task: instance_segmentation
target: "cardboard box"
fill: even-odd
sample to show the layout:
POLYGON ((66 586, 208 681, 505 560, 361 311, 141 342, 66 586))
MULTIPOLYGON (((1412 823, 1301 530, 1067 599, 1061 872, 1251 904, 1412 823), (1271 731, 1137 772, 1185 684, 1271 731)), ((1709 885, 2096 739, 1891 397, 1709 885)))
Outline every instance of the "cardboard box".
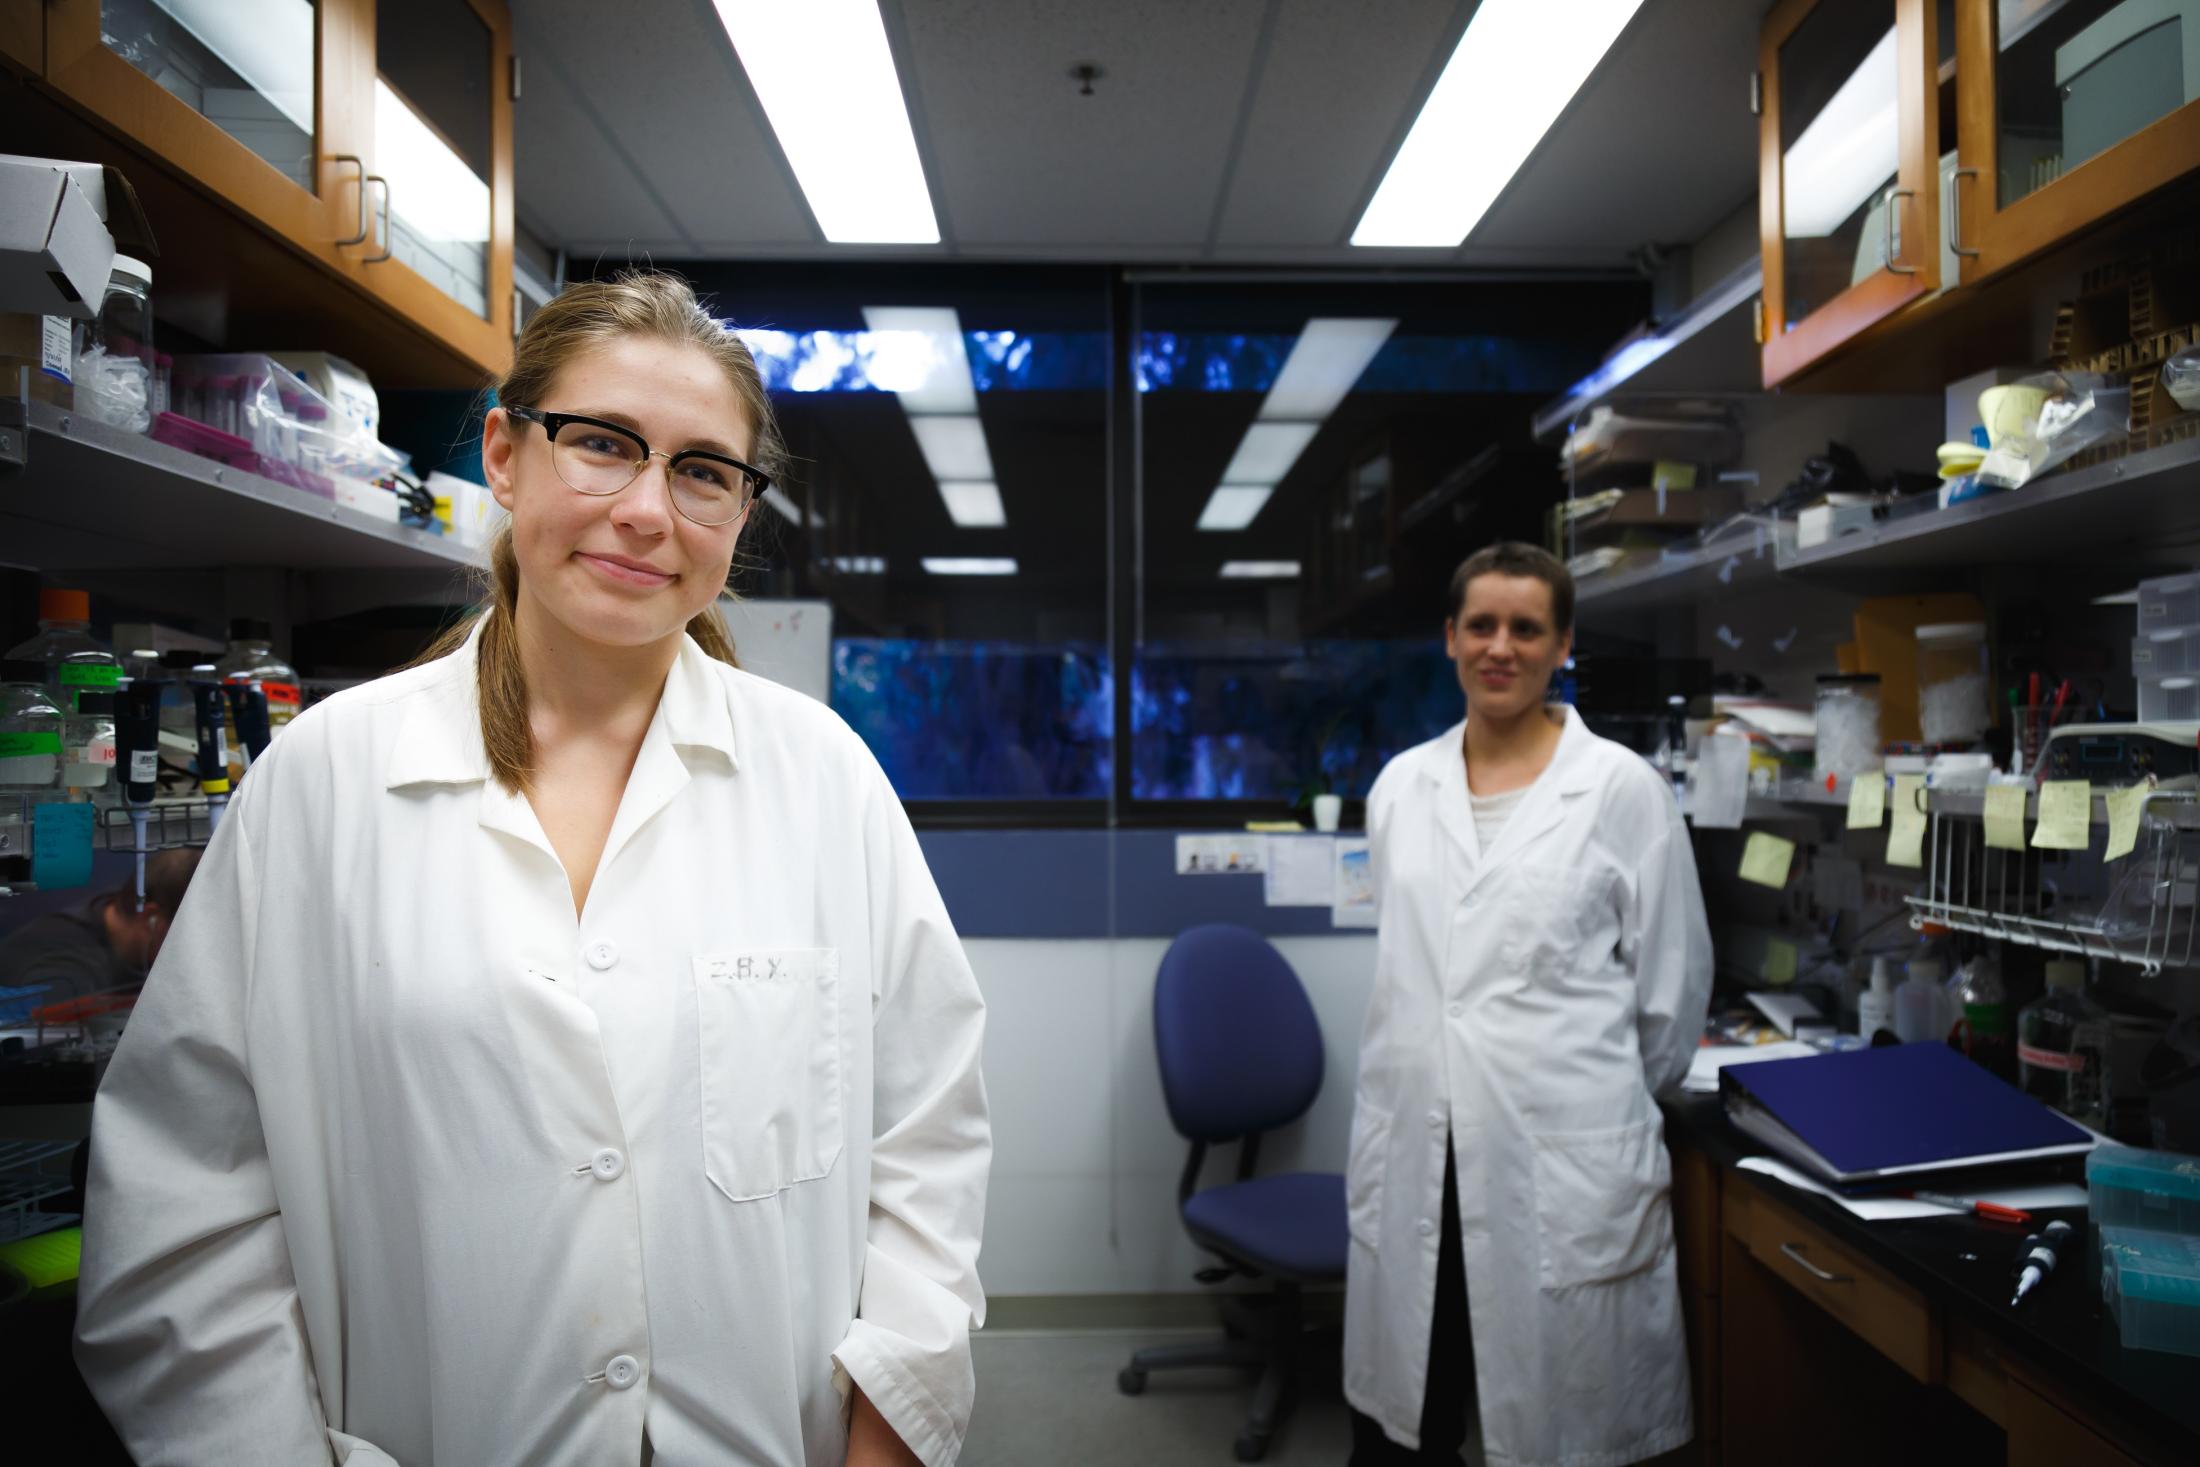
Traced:
POLYGON ((0 313, 0 396, 14 396, 27 375, 29 396, 65 409, 73 408, 73 324, 67 317, 21 313, 0 313))
POLYGON ((90 319, 97 314, 116 252, 126 248, 143 257, 158 253, 133 191, 119 172, 98 165, 0 154, 0 311, 90 319))

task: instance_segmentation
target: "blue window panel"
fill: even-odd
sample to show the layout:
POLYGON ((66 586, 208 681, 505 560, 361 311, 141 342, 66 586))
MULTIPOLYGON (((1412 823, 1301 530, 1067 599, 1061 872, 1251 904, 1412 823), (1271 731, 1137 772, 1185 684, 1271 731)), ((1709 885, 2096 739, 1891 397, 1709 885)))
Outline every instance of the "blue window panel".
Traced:
POLYGON ((1106 799, 1112 776, 1112 677, 1105 651, 1098 643, 1026 644, 1004 642, 842 638, 834 641, 831 704, 867 743, 904 800, 993 800, 1106 799))

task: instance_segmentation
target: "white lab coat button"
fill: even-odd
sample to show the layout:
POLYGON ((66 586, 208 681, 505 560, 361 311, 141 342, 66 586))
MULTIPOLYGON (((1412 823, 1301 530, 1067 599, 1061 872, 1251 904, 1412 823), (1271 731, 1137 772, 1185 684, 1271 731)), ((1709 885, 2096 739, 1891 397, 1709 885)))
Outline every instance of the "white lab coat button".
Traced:
POLYGON ((1422 1237, 1433 1236, 1437 1227, 1433 1221, 1425 1219, 1418 1222, 1418 1231, 1422 1237))
POLYGON ((587 962, 599 972, 612 968, 618 962, 618 953, 615 946, 607 942, 599 942, 589 947, 585 954, 587 962))
POLYGON ((1441 1128, 1445 1122, 1445 1117, 1442 1111, 1432 1110, 1426 1116, 1427 1124, 1432 1128, 1441 1128))
POLYGON ((1454 1002, 1448 1005, 1447 1012, 1451 1018, 1463 1018, 1464 1010, 1464 1003, 1454 1002))
POLYGON ((595 1153, 590 1164, 592 1172, 599 1181, 610 1182, 622 1175, 625 1167, 625 1159, 622 1153, 616 1149, 606 1148, 595 1153))
POLYGON ((623 1390, 630 1388, 639 1380, 641 1371, 640 1363, 633 1356, 621 1355, 611 1359, 605 1367, 605 1381, 612 1389, 623 1390))

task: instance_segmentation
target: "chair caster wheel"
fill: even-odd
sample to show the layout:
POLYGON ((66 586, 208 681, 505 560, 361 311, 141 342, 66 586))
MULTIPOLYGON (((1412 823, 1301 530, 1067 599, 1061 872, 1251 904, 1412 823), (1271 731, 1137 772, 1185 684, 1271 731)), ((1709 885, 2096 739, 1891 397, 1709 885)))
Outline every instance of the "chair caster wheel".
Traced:
POLYGON ((1142 1394, 1147 1384, 1147 1375, 1144 1371, 1128 1367, 1118 1372, 1117 1382, 1119 1390, 1123 1395, 1134 1396, 1142 1394))
POLYGON ((1239 1462, 1259 1462, 1265 1455, 1268 1445, 1268 1439, 1264 1436, 1246 1432, 1237 1437, 1234 1443, 1234 1457, 1239 1462))

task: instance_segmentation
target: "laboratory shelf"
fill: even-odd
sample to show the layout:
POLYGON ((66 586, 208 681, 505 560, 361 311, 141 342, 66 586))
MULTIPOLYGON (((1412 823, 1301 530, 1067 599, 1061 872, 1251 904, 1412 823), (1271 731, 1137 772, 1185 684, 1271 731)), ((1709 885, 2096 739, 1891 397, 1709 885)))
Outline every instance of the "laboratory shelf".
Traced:
POLYGON ((303 570, 462 570, 478 563, 478 551, 449 539, 374 518, 274 480, 228 466, 35 400, 0 399, 0 540, 8 561, 59 570, 264 566, 303 570))
POLYGON ((1637 339, 1615 350, 1602 364, 1532 416, 1532 431, 1539 442, 1563 438, 1572 423, 1598 406, 1623 400, 1756 394, 1762 391, 1761 349, 1755 339, 1753 301, 1762 289, 1761 263, 1753 258, 1699 295, 1657 334, 1637 339))
POLYGON ((2087 564, 2105 561, 2186 563, 2191 539, 2200 533, 2200 438, 2186 438, 2137 454, 2045 478, 2023 488, 1879 524, 1807 549, 1783 551, 1777 562, 1782 573, 1925 570, 1998 562, 2087 564))
POLYGON ((1761 533, 1728 537, 1715 545, 1661 557, 1658 561, 1579 580, 1576 595, 1576 619, 1607 622, 1636 612, 1687 603, 1695 603, 1769 580, 1777 568, 1772 536, 1761 533))
MULTIPOLYGON (((2180 830, 2200 830, 2200 798, 2193 790, 2161 790, 2149 799, 2144 810, 2145 819, 2163 821, 2180 830)), ((1978 790, 1928 791, 1927 804, 1932 813, 1963 819, 1983 819, 1985 794, 1978 790)), ((2091 822, 2097 826, 2107 826, 2109 819, 2105 797, 2095 794, 2091 802, 2091 822)), ((2026 802, 2027 838, 2038 816, 2038 795, 2028 791, 2026 802)))

